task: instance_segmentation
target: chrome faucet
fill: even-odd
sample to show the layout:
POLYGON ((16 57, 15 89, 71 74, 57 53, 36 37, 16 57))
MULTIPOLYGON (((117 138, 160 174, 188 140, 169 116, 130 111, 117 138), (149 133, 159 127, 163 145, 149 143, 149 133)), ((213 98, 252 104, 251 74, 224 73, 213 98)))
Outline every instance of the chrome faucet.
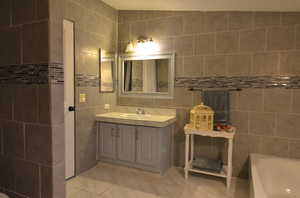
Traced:
POLYGON ((136 110, 136 114, 140 115, 144 115, 145 114, 145 110, 141 108, 137 108, 136 110))

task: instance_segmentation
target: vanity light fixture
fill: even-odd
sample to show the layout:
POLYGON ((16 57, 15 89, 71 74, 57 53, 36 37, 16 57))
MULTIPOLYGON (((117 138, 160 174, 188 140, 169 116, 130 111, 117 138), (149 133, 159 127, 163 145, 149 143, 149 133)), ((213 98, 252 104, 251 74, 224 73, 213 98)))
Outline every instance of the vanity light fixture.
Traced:
POLYGON ((148 40, 141 39, 139 40, 138 40, 136 45, 135 48, 135 52, 139 52, 143 51, 143 48, 145 48, 147 44, 146 45, 147 41, 148 40))
POLYGON ((130 41, 127 45, 125 52, 128 53, 134 53, 144 55, 148 54, 152 54, 159 51, 159 45, 151 38, 149 39, 140 39, 138 40, 136 45, 134 47, 133 41, 130 41))

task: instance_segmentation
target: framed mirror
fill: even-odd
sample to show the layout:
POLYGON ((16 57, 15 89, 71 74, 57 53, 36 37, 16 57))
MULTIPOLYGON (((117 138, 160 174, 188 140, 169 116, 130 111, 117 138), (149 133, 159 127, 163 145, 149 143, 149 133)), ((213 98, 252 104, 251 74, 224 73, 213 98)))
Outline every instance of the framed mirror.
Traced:
POLYGON ((101 48, 99 54, 101 54, 100 60, 99 71, 99 82, 100 92, 103 93, 109 93, 114 92, 115 87, 114 84, 114 71, 116 60, 116 55, 114 54, 109 54, 101 53, 101 48))
POLYGON ((122 97, 144 97, 169 98, 167 99, 173 98, 174 88, 175 66, 175 53, 169 53, 167 54, 160 54, 143 56, 133 55, 121 55, 119 61, 119 95, 122 97))

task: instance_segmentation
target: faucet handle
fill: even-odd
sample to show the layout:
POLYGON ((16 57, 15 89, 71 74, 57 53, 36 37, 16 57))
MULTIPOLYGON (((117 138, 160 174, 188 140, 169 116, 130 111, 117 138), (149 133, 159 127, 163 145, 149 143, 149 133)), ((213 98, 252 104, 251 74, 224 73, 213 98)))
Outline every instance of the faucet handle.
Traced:
POLYGON ((140 108, 137 108, 136 110, 136 114, 139 114, 140 110, 140 108))
POLYGON ((141 108, 137 108, 136 111, 137 114, 145 114, 145 110, 141 108))

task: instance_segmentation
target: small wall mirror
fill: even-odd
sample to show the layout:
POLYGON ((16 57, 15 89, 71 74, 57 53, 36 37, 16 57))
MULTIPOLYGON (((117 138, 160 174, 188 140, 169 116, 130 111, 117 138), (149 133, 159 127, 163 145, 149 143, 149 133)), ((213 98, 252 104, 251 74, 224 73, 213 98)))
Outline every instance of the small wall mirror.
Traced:
POLYGON ((174 70, 175 60, 175 55, 172 53, 168 54, 162 54, 142 56, 134 55, 124 55, 120 56, 120 72, 119 90, 120 96, 127 97, 146 97, 169 98, 173 98, 175 69, 174 70))
POLYGON ((116 58, 115 54, 103 53, 100 49, 101 59, 99 68, 100 92, 105 93, 109 93, 114 92, 114 70, 115 66, 116 58))

